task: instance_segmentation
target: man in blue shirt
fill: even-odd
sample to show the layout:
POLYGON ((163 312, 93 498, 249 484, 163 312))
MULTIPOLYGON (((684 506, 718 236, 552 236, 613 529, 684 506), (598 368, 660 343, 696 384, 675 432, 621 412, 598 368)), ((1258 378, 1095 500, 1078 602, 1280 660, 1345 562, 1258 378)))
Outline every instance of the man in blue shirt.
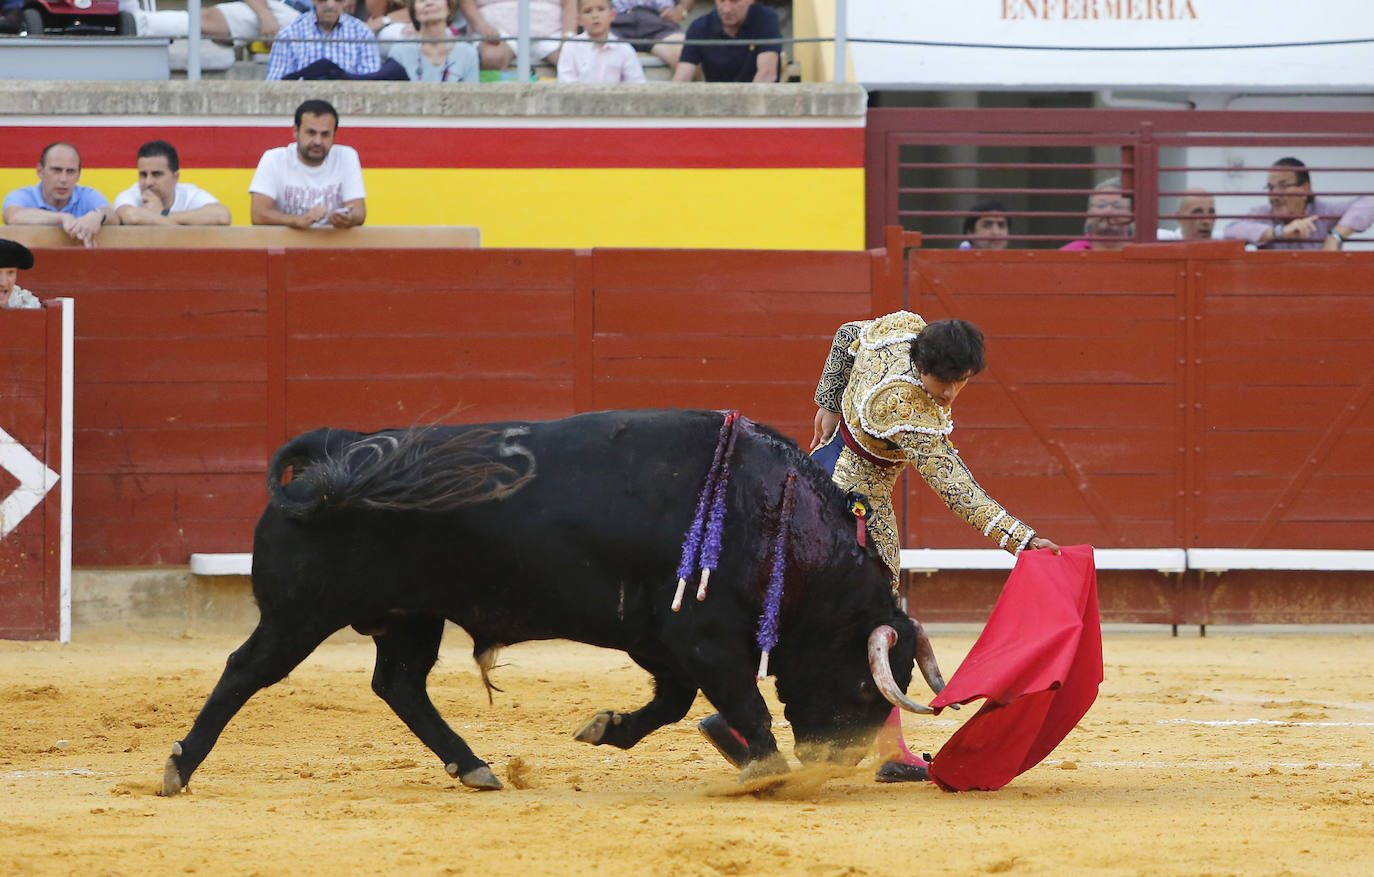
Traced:
POLYGON ((754 5, 753 0, 716 0, 715 10, 694 20, 686 31, 686 42, 673 76, 673 82, 691 82, 700 67, 707 82, 746 82, 769 83, 778 82, 781 31, 776 13, 767 7, 754 5), (739 41, 728 45, 699 45, 692 41, 702 39, 739 41), (754 40, 771 40, 761 44, 754 40))
POLYGON ((367 74, 377 72, 381 65, 375 36, 370 28, 358 19, 343 12, 349 0, 313 0, 313 11, 300 15, 289 25, 278 32, 269 57, 265 80, 280 80, 322 59, 327 59, 349 74, 367 74))
POLYGON ((39 184, 11 191, 4 199, 0 212, 5 223, 11 225, 60 225, 70 237, 88 247, 94 246, 96 234, 104 224, 119 225, 119 220, 103 194, 89 187, 78 185, 81 169, 80 154, 73 145, 63 142, 49 144, 42 152, 37 170, 39 184))

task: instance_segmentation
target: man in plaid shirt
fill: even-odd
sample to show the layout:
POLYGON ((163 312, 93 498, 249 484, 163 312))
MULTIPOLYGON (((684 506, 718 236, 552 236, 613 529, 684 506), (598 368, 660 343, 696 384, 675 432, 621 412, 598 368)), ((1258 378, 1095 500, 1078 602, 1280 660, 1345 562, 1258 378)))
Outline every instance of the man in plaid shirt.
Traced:
POLYGON ((328 59, 350 74, 364 74, 376 72, 381 66, 374 33, 363 22, 343 12, 349 0, 313 0, 313 11, 301 15, 289 25, 278 32, 272 47, 266 75, 267 80, 278 80, 322 59, 328 59))

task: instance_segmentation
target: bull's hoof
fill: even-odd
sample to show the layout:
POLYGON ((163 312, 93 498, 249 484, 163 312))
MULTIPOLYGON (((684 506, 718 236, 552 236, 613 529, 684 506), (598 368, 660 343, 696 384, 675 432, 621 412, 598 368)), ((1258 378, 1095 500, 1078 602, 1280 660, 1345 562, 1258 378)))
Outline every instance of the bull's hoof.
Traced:
POLYGON ((784 757, 776 752, 769 756, 749 762, 739 773, 738 780, 742 783, 748 783, 773 777, 780 777, 789 773, 790 769, 784 757))
POLYGON ((734 767, 741 768, 749 761, 748 745, 743 738, 731 729, 724 719, 717 712, 704 718, 698 724, 698 729, 708 742, 734 767))
POLYGON ((614 711, 604 710, 599 712, 579 730, 574 735, 574 740, 595 745, 600 744, 603 740, 607 730, 611 724, 619 724, 621 718, 614 711))
POLYGON ((179 774, 179 770, 175 759, 182 754, 182 748, 179 741, 173 745, 172 754, 165 763, 161 796, 170 797, 178 794, 184 789, 184 785, 179 774))
POLYGON ((481 791, 498 790, 502 789, 503 785, 486 764, 482 764, 478 767, 460 775, 456 764, 450 764, 445 766, 448 773, 456 778, 466 787, 481 791))

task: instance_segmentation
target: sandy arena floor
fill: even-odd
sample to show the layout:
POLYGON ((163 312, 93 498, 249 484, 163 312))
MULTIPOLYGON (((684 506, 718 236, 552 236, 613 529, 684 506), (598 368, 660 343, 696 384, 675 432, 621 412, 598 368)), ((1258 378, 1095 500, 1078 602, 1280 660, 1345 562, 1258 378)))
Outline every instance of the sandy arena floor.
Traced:
MULTIPOLYGON (((494 679, 507 691, 488 706, 461 632, 451 630, 430 685, 439 708, 509 786, 503 792, 479 793, 461 788, 369 690, 372 650, 369 641, 339 636, 284 681, 248 702, 180 798, 156 796, 170 744, 184 735, 240 636, 172 637, 81 634, 73 645, 0 642, 0 874, 558 874, 699 875, 782 874, 1361 875, 1374 874, 1374 639, 1367 631, 1315 635, 1191 629, 1175 640, 1162 628, 1108 633, 1103 694, 1080 726, 1047 761, 999 792, 948 794, 928 785, 883 786, 872 782, 873 760, 830 778, 802 772, 767 796, 740 794, 732 772, 693 728, 710 707, 700 698, 689 719, 653 734, 631 753, 577 743, 570 736, 598 707, 634 708, 648 698, 648 677, 620 654, 559 642, 507 649, 494 679)), ((906 719, 913 745, 934 751, 961 719, 948 711, 939 718, 906 719)), ((935 628, 934 642, 948 676, 974 641, 971 631, 935 628)), ((782 725, 778 737, 790 754, 790 733, 782 725)))

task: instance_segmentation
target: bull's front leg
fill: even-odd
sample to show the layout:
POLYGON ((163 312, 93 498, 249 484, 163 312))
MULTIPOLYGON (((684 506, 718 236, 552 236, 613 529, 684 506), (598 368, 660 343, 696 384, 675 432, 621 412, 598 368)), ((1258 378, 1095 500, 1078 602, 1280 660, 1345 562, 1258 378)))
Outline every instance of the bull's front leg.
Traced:
POLYGON ((649 734, 664 726, 681 720, 690 709, 697 691, 695 685, 636 655, 630 657, 653 675, 655 694, 649 703, 637 710, 627 713, 605 710, 599 712, 573 736, 577 740, 595 745, 612 745, 622 749, 629 749, 649 734))
POLYGON ((731 758, 740 762, 740 781, 789 772, 789 767, 778 749, 777 742, 772 730, 772 717, 751 673, 720 674, 709 684, 703 684, 702 691, 719 711, 719 716, 728 726, 724 733, 735 731, 743 739, 748 752, 741 758, 731 758))

